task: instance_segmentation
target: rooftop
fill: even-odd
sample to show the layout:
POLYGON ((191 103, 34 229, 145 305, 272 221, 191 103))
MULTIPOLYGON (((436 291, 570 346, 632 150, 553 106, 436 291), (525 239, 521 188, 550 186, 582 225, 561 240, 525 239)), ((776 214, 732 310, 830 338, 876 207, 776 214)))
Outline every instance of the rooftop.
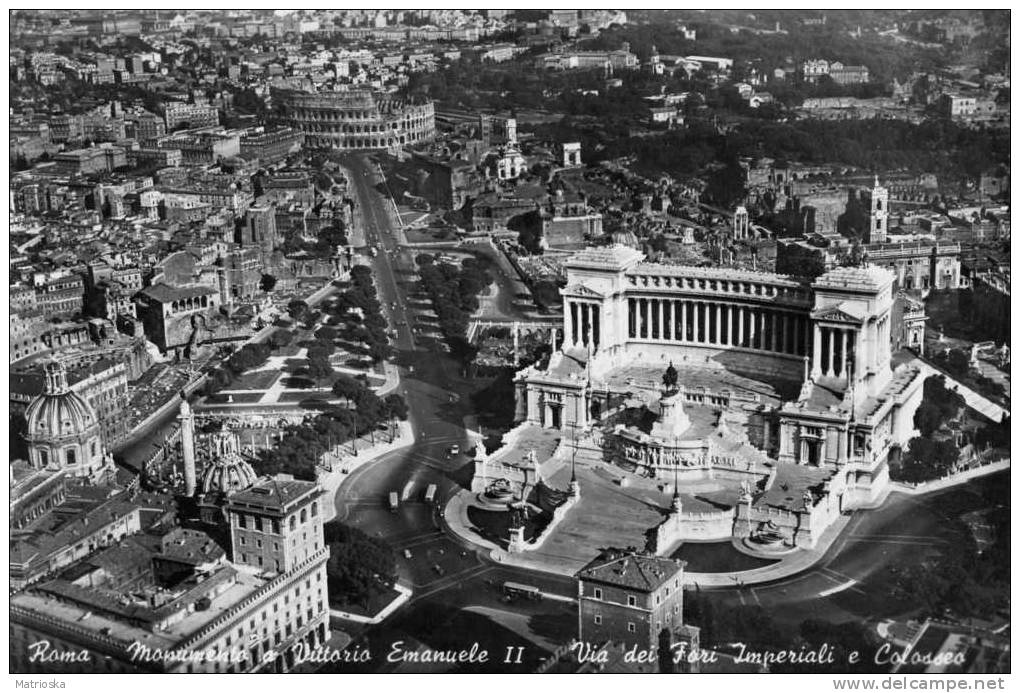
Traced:
POLYGON ((577 576, 580 580, 589 580, 646 592, 652 592, 675 577, 681 577, 684 565, 682 561, 648 555, 628 554, 621 556, 611 554, 598 558, 579 572, 577 576))
POLYGON ((630 247, 620 244, 610 246, 587 248, 569 258, 564 264, 565 268, 624 270, 630 268, 645 258, 644 254, 630 247))
POLYGON ((215 573, 192 585, 184 584, 184 588, 162 596, 170 599, 165 606, 153 608, 138 595, 125 595, 94 588, 81 587, 65 580, 54 580, 36 589, 31 589, 13 596, 11 605, 34 612, 38 617, 51 619, 55 618, 80 630, 97 639, 111 640, 124 649, 135 642, 153 649, 171 649, 234 607, 245 598, 267 584, 268 579, 224 565, 215 573), (201 595, 193 594, 198 587, 211 601, 207 609, 186 611, 201 595))
POLYGON ((658 263, 642 262, 633 268, 632 273, 691 277, 735 281, 756 282, 800 288, 804 285, 794 277, 772 273, 741 270, 724 267, 700 267, 688 265, 677 265, 658 263))
POLYGON ((892 284, 895 276, 888 270, 875 265, 870 265, 865 267, 840 267, 829 271, 817 278, 812 286, 817 289, 848 289, 856 291, 878 292, 892 284))
POLYGON ((177 286, 173 286, 162 283, 158 283, 143 289, 139 292, 160 303, 168 303, 179 300, 204 296, 217 295, 219 292, 216 287, 203 285, 177 286))
POLYGON ((317 495, 319 488, 317 483, 297 480, 287 475, 280 474, 274 477, 262 479, 248 489, 229 494, 229 507, 243 506, 256 507, 263 509, 281 511, 301 500, 317 495))

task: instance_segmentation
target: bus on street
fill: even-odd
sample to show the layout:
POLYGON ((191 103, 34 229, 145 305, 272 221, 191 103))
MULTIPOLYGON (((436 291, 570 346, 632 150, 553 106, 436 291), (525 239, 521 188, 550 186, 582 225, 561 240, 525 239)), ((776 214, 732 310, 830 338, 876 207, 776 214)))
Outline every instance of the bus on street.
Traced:
POLYGON ((539 589, 533 586, 509 581, 504 583, 503 590, 508 598, 520 597, 537 601, 541 601, 543 597, 539 589))

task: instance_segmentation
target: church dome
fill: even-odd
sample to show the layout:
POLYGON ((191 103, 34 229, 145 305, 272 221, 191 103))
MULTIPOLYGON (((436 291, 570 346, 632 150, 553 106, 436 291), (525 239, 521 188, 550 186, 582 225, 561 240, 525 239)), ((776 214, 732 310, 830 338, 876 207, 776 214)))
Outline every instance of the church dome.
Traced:
POLYGON ((98 434, 98 420, 94 410, 85 399, 70 389, 65 368, 60 362, 52 361, 44 366, 45 384, 43 394, 31 402, 26 412, 28 439, 54 441, 98 434))
POLYGON ((612 233, 611 237, 613 244, 627 246, 631 248, 636 248, 638 244, 637 236, 630 230, 619 230, 612 233))
POLYGON ((256 482, 257 476, 248 462, 243 459, 238 450, 238 445, 236 437, 227 431, 222 431, 214 435, 212 442, 212 459, 203 476, 202 485, 202 493, 211 494, 220 493, 227 494, 249 488, 256 482))

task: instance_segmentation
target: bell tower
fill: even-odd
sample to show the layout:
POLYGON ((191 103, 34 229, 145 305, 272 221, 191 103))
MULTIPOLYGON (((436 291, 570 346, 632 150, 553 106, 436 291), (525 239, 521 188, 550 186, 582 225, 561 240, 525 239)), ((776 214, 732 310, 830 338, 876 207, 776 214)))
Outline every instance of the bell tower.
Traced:
POLYGON ((887 241, 888 227, 889 190, 881 186, 876 175, 873 187, 870 192, 869 227, 867 243, 883 243, 887 241))

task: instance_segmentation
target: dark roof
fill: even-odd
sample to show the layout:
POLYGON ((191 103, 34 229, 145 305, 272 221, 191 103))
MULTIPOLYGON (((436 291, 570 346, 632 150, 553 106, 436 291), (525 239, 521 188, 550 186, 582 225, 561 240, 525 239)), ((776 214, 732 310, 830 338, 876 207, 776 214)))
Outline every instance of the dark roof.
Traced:
POLYGON ((647 592, 654 591, 674 577, 681 574, 685 563, 681 561, 651 555, 631 554, 618 555, 610 554, 596 559, 576 575, 581 580, 595 581, 607 584, 647 592))
POLYGON ((160 303, 167 303, 188 298, 212 295, 218 294, 218 288, 211 286, 202 286, 204 285, 176 287, 161 283, 142 289, 139 293, 144 295, 160 303))
POLYGON ((228 498, 228 504, 232 506, 241 504, 258 507, 268 510, 283 510, 295 501, 318 491, 318 485, 313 482, 296 480, 285 475, 277 475, 276 477, 260 479, 255 485, 247 489, 230 494, 228 498))

